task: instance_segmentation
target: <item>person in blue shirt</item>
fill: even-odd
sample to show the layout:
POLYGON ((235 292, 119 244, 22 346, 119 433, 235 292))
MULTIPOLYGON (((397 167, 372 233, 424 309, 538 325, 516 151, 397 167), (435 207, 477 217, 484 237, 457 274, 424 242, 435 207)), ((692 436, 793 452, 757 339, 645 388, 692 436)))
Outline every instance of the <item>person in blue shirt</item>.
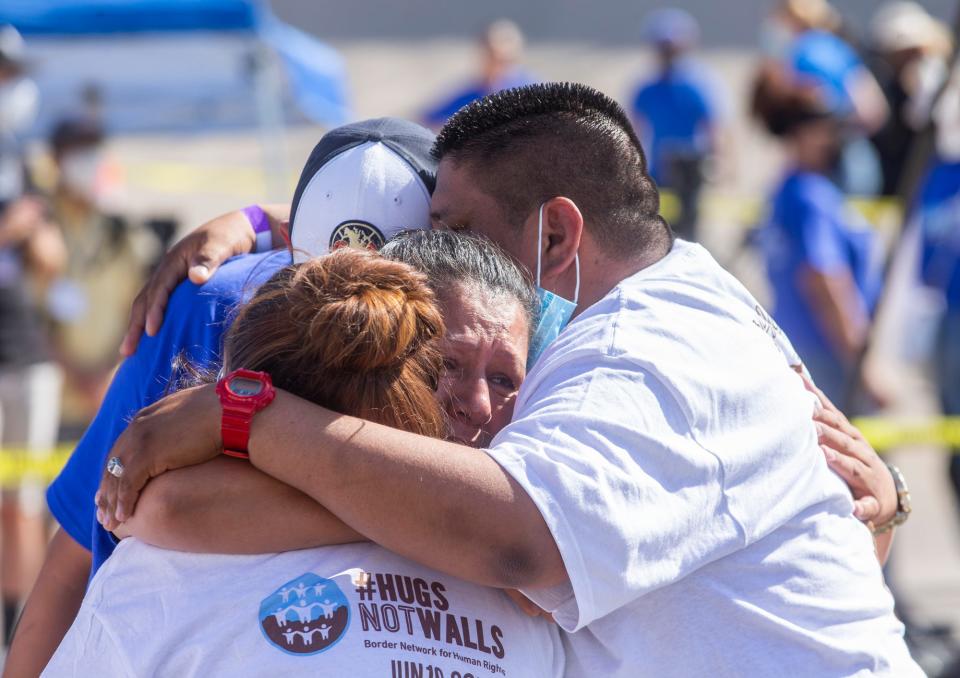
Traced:
POLYGON ((421 115, 423 124, 433 129, 438 129, 458 110, 471 102, 498 91, 522 86, 535 82, 535 78, 519 64, 523 53, 524 37, 518 26, 510 20, 500 19, 490 24, 480 38, 480 47, 482 58, 480 74, 477 79, 468 83, 442 100, 434 104, 421 115))
MULTIPOLYGON (((844 402, 849 393, 856 360, 864 346, 881 283, 874 234, 863 219, 847 208, 844 195, 829 177, 838 160, 842 145, 842 122, 820 98, 819 90, 797 86, 789 82, 770 80, 757 83, 753 103, 754 110, 771 133, 781 139, 788 159, 788 171, 771 199, 769 218, 760 238, 774 298, 773 317, 789 337, 820 388, 835 402, 844 402)), ((863 380, 869 396, 880 395, 869 380, 863 380)))
POLYGON ((675 232, 682 238, 693 240, 698 216, 698 202, 704 179, 704 163, 717 149, 721 115, 717 84, 705 66, 692 59, 688 54, 699 40, 699 27, 691 15, 681 9, 660 9, 648 16, 645 30, 648 40, 656 51, 658 63, 656 76, 636 87, 629 107, 634 124, 647 152, 650 173, 659 186, 675 190, 681 209, 679 217, 671 222, 675 232))
MULTIPOLYGON (((925 180, 917 206, 916 214, 920 221, 922 243, 920 269, 922 283, 942 293, 945 311, 940 323, 933 372, 937 380, 943 414, 960 416, 960 160, 942 161, 936 163, 925 180)), ((956 495, 960 501, 960 454, 955 450, 950 462, 950 479, 956 495)))
POLYGON ((849 123, 835 177, 844 192, 856 194, 876 194, 883 185, 878 155, 866 137, 880 130, 888 118, 889 110, 881 88, 873 75, 850 44, 837 34, 841 23, 838 13, 824 0, 782 0, 764 23, 761 35, 762 48, 766 59, 785 69, 799 85, 816 88, 824 104, 839 117, 849 123))
MULTIPOLYGON (((73 621, 90 578, 114 550, 115 540, 96 520, 94 497, 109 449, 139 410, 153 403, 171 390, 175 364, 182 361, 201 369, 220 362, 221 341, 233 311, 276 271, 296 260, 343 246, 378 248, 399 231, 429 227, 429 203, 437 163, 429 154, 435 135, 417 124, 386 118, 346 125, 328 132, 315 147, 304 168, 289 212, 291 249, 238 256, 223 264, 205 284, 181 283, 171 294, 162 325, 141 337, 135 351, 121 364, 95 417, 62 471, 47 490, 47 505, 60 526, 51 543, 39 580, 28 600, 5 666, 5 676, 38 675, 73 621)), ((248 209, 215 219, 225 227, 237 225, 254 240, 255 229, 267 221, 262 211, 248 209)))

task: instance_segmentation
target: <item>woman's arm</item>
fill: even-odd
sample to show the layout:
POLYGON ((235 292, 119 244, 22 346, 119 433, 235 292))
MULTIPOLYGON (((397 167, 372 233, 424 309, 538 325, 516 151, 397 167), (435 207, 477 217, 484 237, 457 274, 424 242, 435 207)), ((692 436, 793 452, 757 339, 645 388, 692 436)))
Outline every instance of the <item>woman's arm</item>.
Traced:
POLYGON ((252 554, 279 552, 366 540, 307 495, 261 472, 245 461, 221 457, 208 462, 163 473, 151 481, 144 490, 134 516, 114 531, 120 537, 134 536, 148 543, 165 548, 197 553, 252 554))
MULTIPOLYGON (((462 445, 425 437, 336 413, 278 389, 274 402, 253 419, 250 441, 251 462, 276 478, 300 486, 375 542, 396 553, 474 583, 502 588, 539 588, 564 583, 567 577, 560 551, 538 507, 522 487, 491 456, 462 445)), ((148 481, 171 469, 197 465, 222 456, 221 407, 213 384, 181 390, 142 410, 113 446, 110 456, 116 456, 124 469, 119 477, 104 473, 96 501, 107 530, 132 519, 139 511, 138 498, 148 481)))

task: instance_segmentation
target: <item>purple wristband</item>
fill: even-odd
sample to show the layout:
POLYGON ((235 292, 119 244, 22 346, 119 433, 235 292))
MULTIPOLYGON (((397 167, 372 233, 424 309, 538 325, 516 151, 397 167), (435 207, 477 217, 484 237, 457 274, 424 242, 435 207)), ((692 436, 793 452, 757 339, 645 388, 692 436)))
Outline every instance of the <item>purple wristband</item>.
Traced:
POLYGON ((270 223, 266 214, 259 205, 250 205, 242 210, 256 234, 258 234, 270 231, 270 223))

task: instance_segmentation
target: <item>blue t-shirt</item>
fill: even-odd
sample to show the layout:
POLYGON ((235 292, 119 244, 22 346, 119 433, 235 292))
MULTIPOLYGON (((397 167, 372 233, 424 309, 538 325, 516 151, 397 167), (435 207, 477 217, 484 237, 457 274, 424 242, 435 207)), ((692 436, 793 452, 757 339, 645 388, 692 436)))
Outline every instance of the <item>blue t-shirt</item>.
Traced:
POLYGON ((631 110, 635 119, 642 121, 640 132, 647 152, 649 170, 656 181, 662 183, 665 160, 670 154, 703 155, 710 151, 710 128, 720 115, 716 88, 711 77, 700 64, 688 59, 684 59, 674 64, 670 69, 663 71, 654 79, 640 85, 633 96, 631 110))
POLYGON ((810 300, 801 288, 801 273, 806 268, 826 274, 850 271, 866 308, 872 312, 880 290, 881 278, 875 255, 876 236, 864 219, 846 204, 843 194, 828 178, 816 173, 796 171, 788 175, 773 198, 771 217, 761 236, 769 278, 775 298, 773 316, 805 361, 837 354, 819 324, 810 300))
POLYGON ((81 545, 93 552, 92 575, 113 551, 114 541, 96 520, 96 511, 93 499, 100 482, 107 454, 132 417, 141 409, 160 399, 167 391, 175 359, 181 354, 197 367, 219 365, 223 334, 237 305, 247 298, 275 272, 291 261, 287 252, 269 252, 237 257, 225 263, 205 285, 197 286, 189 282, 182 282, 171 296, 160 332, 154 337, 143 336, 135 354, 124 361, 117 372, 95 418, 81 439, 66 465, 47 491, 47 500, 51 512, 66 532, 81 545))
POLYGON ((854 72, 863 67, 863 63, 856 53, 845 41, 829 32, 814 30, 803 32, 795 41, 792 47, 790 57, 790 65, 801 80, 819 86, 826 98, 827 105, 834 111, 841 114, 848 114, 854 109, 848 86, 848 78, 854 72))
POLYGON ((947 163, 941 162, 934 166, 925 180, 918 204, 918 215, 921 220, 922 243, 921 277, 924 284, 944 291, 948 310, 954 313, 960 312, 960 162, 947 163))
POLYGON ((522 69, 517 68, 511 70, 490 86, 480 82, 472 83, 457 91, 429 110, 423 116, 424 122, 431 127, 438 127, 442 125, 455 113, 464 106, 487 95, 503 90, 531 84, 537 81, 529 73, 522 69))

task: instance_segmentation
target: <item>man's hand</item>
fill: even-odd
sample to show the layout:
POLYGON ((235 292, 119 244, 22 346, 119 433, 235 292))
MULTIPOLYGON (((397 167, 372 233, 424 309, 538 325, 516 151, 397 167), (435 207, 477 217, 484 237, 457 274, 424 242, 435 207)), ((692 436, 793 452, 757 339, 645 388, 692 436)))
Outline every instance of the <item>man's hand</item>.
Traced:
POLYGON ((891 474, 886 465, 860 432, 806 376, 801 374, 807 389, 819 397, 821 405, 814 414, 820 444, 829 466, 848 484, 855 500, 854 515, 869 525, 883 525, 895 516, 898 504, 896 488, 891 474))
POLYGON ((159 331, 169 297, 178 284, 187 277, 197 285, 205 283, 223 262, 233 256, 250 252, 254 249, 256 238, 253 229, 246 217, 240 210, 218 217, 204 224, 174 245, 161 261, 147 283, 134 300, 126 334, 121 345, 121 353, 126 356, 134 354, 143 330, 152 337, 159 331))
POLYGON ((149 480, 166 471, 201 463, 217 457, 223 451, 220 430, 221 407, 213 384, 179 391, 140 411, 115 443, 107 458, 118 458, 124 471, 118 479, 105 470, 96 498, 98 520, 110 532, 132 515, 140 492, 149 480))

